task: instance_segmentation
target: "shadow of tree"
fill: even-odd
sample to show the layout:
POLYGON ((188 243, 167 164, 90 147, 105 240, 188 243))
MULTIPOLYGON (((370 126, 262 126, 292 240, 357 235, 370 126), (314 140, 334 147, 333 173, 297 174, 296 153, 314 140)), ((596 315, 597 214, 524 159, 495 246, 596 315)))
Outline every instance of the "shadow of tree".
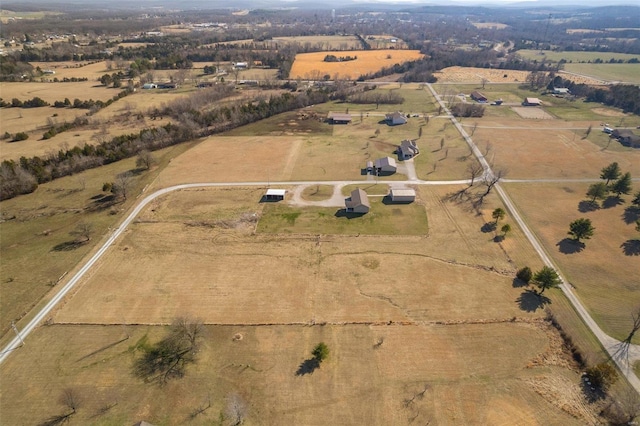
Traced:
POLYGON ((638 220, 640 219, 640 208, 635 206, 630 206, 625 209, 623 214, 622 215, 623 220, 626 224, 630 224, 634 223, 638 220))
POLYGON ((515 288, 528 287, 529 285, 529 284, 517 278, 514 278, 512 282, 512 287, 515 288))
POLYGON ((487 233, 494 232, 496 229, 496 223, 494 222, 488 222, 483 225, 482 224, 481 230, 483 233, 487 233))
POLYGON ((539 294, 533 290, 525 290, 516 300, 521 310, 528 312, 534 312, 539 309, 543 309, 546 304, 551 304, 551 300, 547 297, 539 294))
POLYGON ((578 209, 581 213, 586 213, 595 211, 600 209, 600 205, 597 202, 589 200, 584 200, 579 202, 578 209))
POLYGON ((639 256, 640 254, 640 240, 637 240, 632 239, 625 241, 621 246, 622 250, 623 248, 623 253, 628 256, 639 256))
POLYGON ((585 244, 570 238, 566 238, 555 244, 559 247, 559 251, 564 254, 573 254, 581 252, 585 248, 585 244))
POLYGON ((307 374, 312 374, 318 367, 319 369, 320 364, 316 358, 311 358, 302 362, 296 372, 296 376, 303 376, 307 374))
POLYGON ((594 403, 602 400, 606 398, 606 393, 599 388, 593 385, 589 380, 588 375, 583 375, 581 378, 581 389, 584 396, 586 400, 590 403, 594 403))
POLYGON ((495 243, 499 243, 505 240, 505 236, 503 235, 496 235, 493 239, 493 240, 495 243))
POLYGON ((362 213, 347 212, 346 209, 340 209, 335 213, 335 217, 340 218, 344 217, 348 219, 352 219, 359 218, 365 215, 362 213))
POLYGON ((621 198, 614 196, 609 196, 603 201, 602 206, 604 209, 612 208, 623 203, 624 202, 621 198))
POLYGON ((52 248, 52 251, 62 252, 63 251, 71 251, 76 249, 80 247, 86 243, 88 241, 80 241, 72 240, 74 241, 69 241, 58 244, 52 248))

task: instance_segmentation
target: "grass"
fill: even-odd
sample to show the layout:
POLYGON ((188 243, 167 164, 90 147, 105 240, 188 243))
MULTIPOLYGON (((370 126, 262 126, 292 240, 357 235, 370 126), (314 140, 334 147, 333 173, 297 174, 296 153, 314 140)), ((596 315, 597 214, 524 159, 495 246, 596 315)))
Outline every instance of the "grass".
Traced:
POLYGON ((405 205, 387 205, 382 202, 382 197, 376 198, 370 197, 371 211, 365 215, 352 215, 344 213, 344 209, 311 207, 293 208, 282 204, 265 206, 262 217, 257 228, 258 232, 273 233, 319 234, 374 235, 425 235, 428 231, 427 218, 423 207, 416 203, 405 205))
POLYGON ((545 57, 547 61, 558 62, 563 59, 569 63, 594 61, 598 59, 605 61, 612 59, 618 60, 621 59, 626 61, 633 58, 640 59, 640 56, 636 54, 630 54, 607 52, 565 52, 543 51, 542 56, 539 50, 519 50, 517 53, 521 56, 526 59, 542 61, 545 57))
POLYGON ((352 191, 358 188, 362 189, 369 195, 381 195, 383 196, 389 194, 389 186, 386 184, 368 183, 370 182, 364 183, 363 184, 355 185, 347 185, 342 188, 342 194, 346 197, 350 195, 352 191))
POLYGON ((330 198, 333 194, 334 187, 331 185, 313 185, 304 189, 301 195, 302 199, 310 201, 320 201, 325 200, 330 198))
POLYGON ((607 81, 618 81, 635 84, 640 83, 640 64, 596 64, 575 63, 571 64, 565 64, 565 70, 573 73, 590 76, 591 77, 607 81))

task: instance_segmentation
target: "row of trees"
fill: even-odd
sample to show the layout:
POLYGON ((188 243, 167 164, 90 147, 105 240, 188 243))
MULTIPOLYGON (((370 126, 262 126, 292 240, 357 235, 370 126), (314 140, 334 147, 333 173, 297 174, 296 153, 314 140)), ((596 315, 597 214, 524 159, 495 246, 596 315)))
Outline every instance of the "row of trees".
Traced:
POLYGON ((619 200, 622 195, 626 195, 630 193, 632 189, 632 178, 630 173, 626 172, 623 174, 617 162, 613 162, 601 170, 600 178, 605 182, 598 182, 591 185, 589 187, 586 195, 591 198, 590 203, 596 204, 598 200, 603 200, 611 193, 615 194, 615 195, 619 200))

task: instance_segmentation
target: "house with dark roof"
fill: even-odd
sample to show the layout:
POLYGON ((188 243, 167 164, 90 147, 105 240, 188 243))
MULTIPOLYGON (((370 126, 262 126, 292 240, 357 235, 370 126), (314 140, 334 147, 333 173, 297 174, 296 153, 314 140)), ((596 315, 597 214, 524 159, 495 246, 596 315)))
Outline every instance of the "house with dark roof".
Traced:
POLYGON ((473 91, 470 95, 471 98, 477 102, 482 103, 486 103, 488 98, 481 93, 477 91, 473 91))
POLYGON ((350 197, 345 200, 345 209, 347 213, 356 213, 365 214, 369 212, 370 208, 370 204, 366 192, 358 188, 351 192, 350 197))
POLYGON ((388 114, 386 114, 385 119, 388 125, 399 125, 406 124, 407 122, 407 118, 401 113, 397 111, 396 112, 388 114))
POLYGON ((403 140, 396 151, 398 154, 400 160, 406 160, 412 158, 420 152, 417 146, 416 140, 403 140))
POLYGON ((396 172, 397 168, 396 159, 389 157, 383 157, 375 160, 374 165, 376 171, 378 175, 388 175, 392 174, 396 172))
POLYGON ((616 129, 611 132, 611 136, 616 138, 621 144, 633 147, 635 148, 640 147, 640 137, 628 129, 616 129))
POLYGON ((331 124, 347 124, 351 122, 352 118, 351 114, 346 113, 342 113, 330 112, 327 117, 327 121, 331 124))

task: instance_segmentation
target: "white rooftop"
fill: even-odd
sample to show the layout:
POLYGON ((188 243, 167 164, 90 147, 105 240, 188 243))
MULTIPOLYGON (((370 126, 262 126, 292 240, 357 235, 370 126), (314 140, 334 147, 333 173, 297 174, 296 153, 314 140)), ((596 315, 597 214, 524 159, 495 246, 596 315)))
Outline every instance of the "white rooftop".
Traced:
POLYGON ((284 189, 268 189, 266 193, 267 196, 285 196, 286 192, 286 190, 284 189))

